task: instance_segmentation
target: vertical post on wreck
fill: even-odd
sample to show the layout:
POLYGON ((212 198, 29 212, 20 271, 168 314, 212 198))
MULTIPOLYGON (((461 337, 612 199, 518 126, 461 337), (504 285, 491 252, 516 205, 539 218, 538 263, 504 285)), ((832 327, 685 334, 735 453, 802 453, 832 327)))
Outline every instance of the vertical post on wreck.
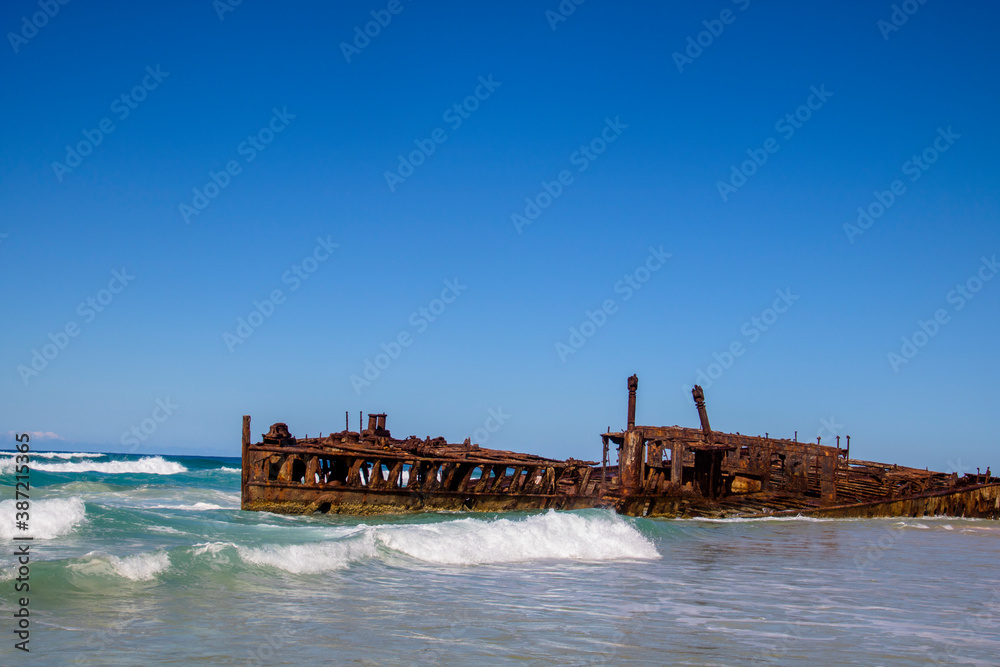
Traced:
POLYGON ((601 479, 601 488, 604 488, 606 481, 606 468, 608 460, 609 448, 609 442, 607 438, 602 438, 602 446, 603 452, 602 456, 601 479))
POLYGON ((713 444, 714 440, 706 409, 704 391, 700 385, 695 385, 691 392, 694 399, 699 416, 703 432, 705 442, 708 444, 713 444))
POLYGON ((671 483, 677 486, 681 486, 683 482, 683 473, 684 455, 685 449, 683 443, 679 440, 675 439, 671 441, 671 483))
POLYGON ((637 376, 634 374, 628 378, 628 388, 629 392, 628 399, 627 430, 632 430, 635 426, 636 398, 637 384, 638 383, 637 376))
POLYGON ((635 417, 636 393, 638 381, 636 374, 628 377, 628 428, 624 435, 623 441, 619 456, 619 472, 622 490, 626 493, 634 492, 642 486, 643 439, 640 432, 635 428, 635 417))
POLYGON ((249 461, 250 431, 250 427, 251 417, 248 415, 244 415, 242 421, 242 436, 241 459, 241 499, 245 498, 246 489, 246 485, 248 481, 249 461))

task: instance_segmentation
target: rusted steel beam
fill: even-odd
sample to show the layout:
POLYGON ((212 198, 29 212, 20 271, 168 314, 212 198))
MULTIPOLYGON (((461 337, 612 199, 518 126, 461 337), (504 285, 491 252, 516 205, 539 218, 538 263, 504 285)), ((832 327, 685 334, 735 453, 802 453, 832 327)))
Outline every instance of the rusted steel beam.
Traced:
POLYGON ((710 444, 714 443, 712 430, 709 421, 705 404, 705 397, 703 389, 700 385, 695 385, 692 390, 692 394, 697 408, 704 437, 706 443, 710 444))
POLYGON ((632 430, 635 426, 636 402, 636 394, 638 382, 637 375, 634 374, 628 378, 627 384, 629 393, 628 398, 627 427, 628 430, 632 430))
MULTIPOLYGON (((241 460, 245 462, 249 460, 249 450, 251 443, 250 429, 251 419, 250 415, 244 415, 242 419, 242 429, 241 460)), ((249 479, 250 467, 244 464, 241 468, 241 486, 245 487, 249 479)))
POLYGON ((626 493, 635 493, 641 489, 643 481, 643 440, 639 431, 631 430, 626 433, 620 453, 620 477, 622 490, 626 493))

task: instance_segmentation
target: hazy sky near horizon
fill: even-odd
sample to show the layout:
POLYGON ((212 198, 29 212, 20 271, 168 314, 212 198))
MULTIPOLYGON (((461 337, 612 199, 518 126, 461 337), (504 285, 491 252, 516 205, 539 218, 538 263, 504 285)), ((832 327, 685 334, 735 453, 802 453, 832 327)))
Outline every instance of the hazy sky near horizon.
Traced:
POLYGON ((565 458, 600 459, 599 431, 624 427, 627 375, 639 375, 639 423, 698 425, 689 387, 701 383, 715 429, 813 440, 850 434, 855 456, 944 470, 999 467, 996 428, 1000 247, 997 5, 936 2, 819 2, 790 5, 746 0, 678 3, 353 1, 349 2, 69 2, 16 0, 0 7, 1 49, 0 262, 4 323, 0 331, 0 432, 46 432, 38 448, 236 455, 242 414, 252 414, 254 435, 283 420, 296 436, 341 430, 345 412, 386 412, 394 435, 438 436, 565 458))

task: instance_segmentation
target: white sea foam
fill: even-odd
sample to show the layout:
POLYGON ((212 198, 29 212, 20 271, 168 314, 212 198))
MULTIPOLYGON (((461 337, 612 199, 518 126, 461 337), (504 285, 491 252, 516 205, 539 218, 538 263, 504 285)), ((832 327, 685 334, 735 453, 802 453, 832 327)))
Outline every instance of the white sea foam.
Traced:
POLYGON ((516 562, 545 559, 600 561, 631 559, 657 559, 659 555, 652 542, 625 520, 611 513, 585 516, 552 511, 520 520, 500 519, 494 520, 466 519, 434 524, 380 527, 377 531, 378 541, 387 548, 426 562, 455 565, 516 562))
POLYGON ((230 542, 211 542, 207 543, 194 544, 191 550, 193 555, 203 555, 208 554, 213 556, 218 554, 226 548, 230 548, 237 549, 237 544, 230 542))
POLYGON ((32 537, 36 539, 48 540, 68 533, 85 520, 86 514, 84 502, 78 497, 35 500, 31 500, 28 524, 28 530, 19 530, 16 526, 16 517, 17 511, 16 500, 5 500, 0 503, 0 539, 9 540, 16 536, 32 537))
POLYGON ((237 468, 226 467, 222 467, 217 469, 217 471, 225 472, 238 473, 242 473, 241 469, 237 468))
POLYGON ((229 492, 215 489, 184 487, 180 489, 173 487, 163 487, 156 485, 145 486, 133 487, 114 493, 104 493, 94 499, 98 503, 107 506, 127 507, 153 510, 158 509, 200 510, 219 509, 240 509, 240 492, 229 492))
MULTIPOLYGON (((167 461, 162 456, 152 456, 136 460, 99 462, 93 461, 87 461, 60 463, 31 463, 31 469, 50 472, 76 473, 83 472, 96 472, 110 474, 146 474, 169 475, 186 472, 187 468, 177 462, 167 461)), ((0 461, 0 471, 9 472, 6 467, 13 466, 13 458, 5 461, 0 461)))
POLYGON ((273 545, 255 548, 236 545, 240 558, 246 563, 277 568, 295 574, 310 574, 347 568, 351 563, 377 557, 377 552, 373 532, 368 530, 357 536, 340 540, 294 545, 273 545))
POLYGON ((170 568, 170 560, 168 554, 162 550, 157 552, 141 553, 124 557, 119 557, 99 552, 91 552, 86 555, 84 561, 69 565, 69 569, 73 570, 82 574, 91 575, 119 576, 135 581, 147 581, 155 579, 156 575, 170 568))
POLYGON ((154 579, 157 574, 169 568, 170 560, 167 552, 160 552, 139 554, 122 558, 110 556, 109 559, 116 573, 126 578, 138 581, 144 581, 154 579))
POLYGON ((788 516, 771 516, 737 517, 718 518, 710 517, 695 517, 679 519, 679 521, 701 522, 710 523, 743 523, 766 522, 807 522, 811 523, 832 522, 855 522, 861 520, 854 518, 839 518, 817 517, 801 515, 790 515, 788 516))
POLYGON ((67 460, 75 458, 97 458, 105 456, 107 454, 99 453, 75 452, 31 452, 30 457, 35 458, 62 459, 67 460))
POLYGON ((175 509, 197 511, 228 509, 235 509, 233 508, 227 508, 217 504, 201 502, 197 502, 192 504, 175 504, 171 505, 163 504, 149 505, 147 509, 175 509))
POLYGON ((431 524, 334 527, 324 530, 325 541, 293 545, 275 544, 253 547, 227 542, 210 542, 193 545, 191 554, 226 562, 237 555, 244 563, 274 568, 295 574, 310 574, 345 569, 354 563, 391 556, 398 559, 400 554, 428 563, 458 565, 519 562, 546 559, 594 561, 653 559, 660 557, 652 542, 641 534, 631 523, 610 513, 584 516, 568 513, 549 513, 517 520, 501 519, 494 520, 462 519, 431 524), (236 552, 230 557, 224 553, 231 549, 236 552))

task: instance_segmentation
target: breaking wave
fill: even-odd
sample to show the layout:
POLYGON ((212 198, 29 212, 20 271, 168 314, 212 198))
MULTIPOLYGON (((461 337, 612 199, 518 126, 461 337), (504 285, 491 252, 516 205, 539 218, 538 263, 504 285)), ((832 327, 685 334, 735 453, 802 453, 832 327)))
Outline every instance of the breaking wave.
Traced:
POLYGON ((625 520, 611 513, 587 516, 551 511, 545 514, 518 520, 503 519, 485 520, 471 518, 435 524, 381 527, 376 530, 379 542, 387 548, 422 561, 439 564, 462 565, 516 562, 547 559, 598 561, 660 558, 652 542, 625 520))
MULTIPOLYGON (((66 473, 95 472, 109 474, 146 474, 169 475, 187 472, 187 468, 179 463, 168 461, 161 456, 144 457, 134 461, 109 461, 105 462, 87 461, 59 463, 42 463, 32 462, 31 469, 40 471, 66 473)), ((12 472, 14 464, 14 458, 0 461, 0 472, 12 472)))
POLYGON ((5 500, 0 503, 0 539, 9 540, 16 536, 32 537, 36 539, 48 540, 68 533, 85 520, 86 514, 84 502, 78 496, 65 499, 32 500, 30 506, 29 529, 24 531, 16 529, 16 500, 5 500))
POLYGON ((69 569, 82 574, 93 575, 111 575, 123 577, 135 581, 149 581, 155 579, 156 575, 170 568, 170 558, 166 552, 159 551, 150 553, 142 553, 124 557, 119 557, 98 552, 92 552, 83 557, 87 560, 69 565, 69 569))
POLYGON ((192 547, 192 555, 211 559, 217 564, 232 562, 236 558, 246 564, 279 569, 294 574, 310 574, 344 569, 357 562, 387 558, 397 563, 400 556, 426 563, 442 565, 468 565, 521 562, 546 559, 592 561, 656 559, 660 557, 652 542, 627 521, 612 514, 582 516, 570 513, 550 513, 515 520, 507 519, 486 520, 469 518, 421 525, 359 526, 348 529, 335 529, 337 538, 318 542, 291 545, 275 544, 253 547, 227 542, 210 542, 192 547))
POLYGON ((355 562, 372 559, 378 555, 371 531, 364 530, 355 536, 340 540, 294 545, 269 545, 261 547, 249 547, 229 542, 214 542, 196 545, 191 552, 196 556, 205 556, 217 563, 227 563, 231 560, 229 552, 234 552, 242 562, 247 564, 274 568, 295 574, 311 574, 343 569, 355 562))
POLYGON ((71 452, 31 452, 30 456, 34 458, 49 458, 66 459, 66 460, 74 458, 99 458, 107 455, 103 453, 71 452))

